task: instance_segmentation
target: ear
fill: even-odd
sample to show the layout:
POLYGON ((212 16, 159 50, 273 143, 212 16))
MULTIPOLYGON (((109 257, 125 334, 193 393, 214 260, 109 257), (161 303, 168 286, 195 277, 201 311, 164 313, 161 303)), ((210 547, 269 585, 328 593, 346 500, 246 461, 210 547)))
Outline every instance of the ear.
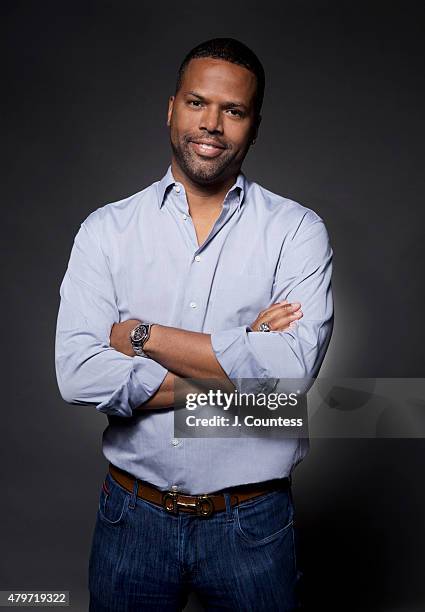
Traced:
POLYGON ((167 121, 167 125, 169 128, 171 121, 171 117, 172 115, 174 102, 175 98, 174 96, 170 96, 169 98, 168 105, 167 121))
POLYGON ((251 141, 253 145, 254 144, 257 137, 259 128, 262 118, 262 117, 263 116, 259 115, 253 128, 253 133, 251 141))

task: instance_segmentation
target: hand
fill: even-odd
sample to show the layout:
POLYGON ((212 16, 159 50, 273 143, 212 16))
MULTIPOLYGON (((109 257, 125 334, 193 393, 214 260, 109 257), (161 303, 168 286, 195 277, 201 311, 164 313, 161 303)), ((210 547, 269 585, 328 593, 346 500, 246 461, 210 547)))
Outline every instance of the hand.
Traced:
POLYGON ((131 357, 135 356, 130 339, 130 333, 132 329, 138 325, 142 321, 134 319, 130 319, 119 323, 115 323, 112 327, 110 337, 110 346, 116 350, 131 357))
POLYGON ((285 299, 283 302, 274 304, 268 308, 260 312, 255 321, 250 326, 253 331, 260 331, 259 327, 263 323, 268 323, 271 331, 283 331, 295 327, 296 323, 303 315, 300 303, 288 303, 285 299))

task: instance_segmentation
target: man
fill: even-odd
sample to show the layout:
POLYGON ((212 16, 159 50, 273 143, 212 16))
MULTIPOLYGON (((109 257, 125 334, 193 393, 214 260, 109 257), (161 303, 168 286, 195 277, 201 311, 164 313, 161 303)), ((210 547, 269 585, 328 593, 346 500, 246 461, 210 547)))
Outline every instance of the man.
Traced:
POLYGON ((81 224, 61 288, 56 344, 57 381, 64 400, 76 404, 93 404, 110 422, 103 435, 103 451, 111 466, 102 487, 89 567, 90 611, 181 610, 193 589, 208 610, 295 610, 296 569, 290 475, 295 465, 307 454, 306 439, 176 439, 173 427, 174 383, 184 378, 229 380, 309 377, 318 374, 332 330, 331 262, 332 254, 324 224, 315 213, 248 180, 239 169, 259 130, 265 73, 256 55, 235 39, 215 39, 199 45, 188 54, 180 67, 175 95, 169 98, 168 119, 172 152, 171 166, 160 181, 131 197, 97 209, 81 224))

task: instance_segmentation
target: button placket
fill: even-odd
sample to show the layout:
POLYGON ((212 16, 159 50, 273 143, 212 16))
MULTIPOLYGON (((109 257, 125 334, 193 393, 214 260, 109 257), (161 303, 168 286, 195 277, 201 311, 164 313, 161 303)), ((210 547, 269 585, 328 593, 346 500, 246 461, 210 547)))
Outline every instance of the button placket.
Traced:
MULTIPOLYGON (((185 286, 185 297, 182 305, 181 318, 180 322, 181 326, 196 331, 202 331, 210 313, 208 309, 211 302, 208 279, 214 277, 214 262, 217 252, 227 233, 222 231, 224 227, 234 216, 236 208, 229 205, 229 198, 228 198, 219 217, 216 221, 209 236, 203 244, 199 246, 196 237, 195 229, 192 219, 188 216, 188 221, 182 222, 182 215, 187 211, 180 208, 180 227, 184 229, 183 233, 190 239, 187 275, 185 286)), ((186 202, 184 193, 174 199, 179 200, 179 206, 186 202)))

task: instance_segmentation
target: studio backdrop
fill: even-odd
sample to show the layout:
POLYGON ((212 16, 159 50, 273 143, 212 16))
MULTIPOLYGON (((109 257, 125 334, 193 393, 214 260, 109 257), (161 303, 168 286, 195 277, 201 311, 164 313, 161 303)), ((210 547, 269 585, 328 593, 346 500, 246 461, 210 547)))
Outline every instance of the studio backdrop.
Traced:
MULTIPOLYGON (((87 566, 100 489, 108 465, 101 454, 101 437, 108 420, 92 406, 67 406, 58 392, 54 364, 54 339, 60 287, 75 236, 82 221, 97 207, 129 196, 163 177, 171 160, 166 115, 168 96, 173 94, 178 66, 189 49, 208 37, 231 36, 242 40, 258 54, 266 70, 266 90, 259 136, 243 165, 247 177, 316 211, 326 222, 334 252, 333 288, 335 303, 335 329, 320 375, 328 380, 323 402, 333 401, 334 416, 372 406, 373 428, 344 432, 325 428, 311 439, 311 451, 294 472, 293 487, 305 610, 416 612, 425 608, 425 521, 423 411, 424 344, 423 307, 424 301, 425 221, 423 166, 424 119, 423 22, 420 3, 334 2, 261 2, 167 3, 107 1, 59 2, 12 1, 2 5, 7 45, 3 83, 3 314, 2 389, 1 535, 0 590, 69 590, 72 611, 87 610, 87 566), (406 407, 414 420, 406 424, 402 412, 406 407), (334 381, 363 381, 359 387, 334 381)), ((193 597, 186 609, 201 609, 193 597)))

